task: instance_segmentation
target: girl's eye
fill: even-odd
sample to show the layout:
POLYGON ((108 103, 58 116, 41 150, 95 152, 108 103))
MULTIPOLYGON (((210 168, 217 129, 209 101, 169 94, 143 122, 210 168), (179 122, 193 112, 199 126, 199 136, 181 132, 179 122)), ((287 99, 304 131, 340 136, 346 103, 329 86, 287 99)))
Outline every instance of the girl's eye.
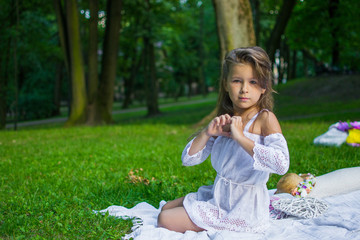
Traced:
POLYGON ((237 83, 241 82, 241 80, 237 79, 233 79, 232 82, 237 83))
POLYGON ((255 80, 251 80, 250 83, 253 84, 257 84, 257 81, 255 80))

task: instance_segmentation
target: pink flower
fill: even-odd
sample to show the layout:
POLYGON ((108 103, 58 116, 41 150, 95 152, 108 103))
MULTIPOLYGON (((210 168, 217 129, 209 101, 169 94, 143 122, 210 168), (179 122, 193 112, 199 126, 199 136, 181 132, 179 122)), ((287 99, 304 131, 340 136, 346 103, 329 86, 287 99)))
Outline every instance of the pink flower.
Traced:
POLYGON ((337 128, 338 130, 343 131, 348 131, 349 129, 350 128, 348 123, 347 122, 343 122, 339 121, 337 128))
POLYGON ((360 129, 360 122, 356 121, 352 122, 350 122, 350 125, 353 127, 351 128, 360 129))

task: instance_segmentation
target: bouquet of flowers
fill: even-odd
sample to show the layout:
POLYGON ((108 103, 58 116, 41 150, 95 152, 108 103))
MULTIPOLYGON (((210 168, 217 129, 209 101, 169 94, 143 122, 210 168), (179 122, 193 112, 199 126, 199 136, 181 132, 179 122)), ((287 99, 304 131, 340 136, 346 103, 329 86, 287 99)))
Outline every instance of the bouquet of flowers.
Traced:
POLYGON ((349 133, 347 138, 346 139, 347 144, 356 147, 360 147, 360 123, 359 121, 349 122, 341 122, 341 120, 337 126, 338 129, 342 131, 347 132, 349 133))
POLYGON ((300 174, 298 175, 304 178, 304 181, 300 182, 294 190, 292 194, 294 196, 299 198, 302 197, 306 197, 310 192, 312 190, 316 183, 316 179, 315 176, 309 173, 304 177, 304 174, 300 174))

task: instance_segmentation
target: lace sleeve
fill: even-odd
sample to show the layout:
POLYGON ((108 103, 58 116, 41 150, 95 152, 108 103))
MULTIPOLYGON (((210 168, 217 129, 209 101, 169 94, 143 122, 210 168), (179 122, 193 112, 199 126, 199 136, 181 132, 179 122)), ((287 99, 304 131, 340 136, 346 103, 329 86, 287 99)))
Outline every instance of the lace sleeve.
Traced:
POLYGON ((285 174, 288 170, 289 166, 289 155, 287 143, 285 139, 281 133, 275 133, 277 134, 272 134, 264 138, 264 145, 255 142, 254 153, 254 169, 278 174, 281 175, 285 174))
POLYGON ((182 153, 182 162, 184 166, 191 166, 196 165, 201 163, 207 159, 211 152, 212 147, 215 139, 212 137, 211 137, 206 144, 203 149, 198 152, 195 154, 190 156, 189 153, 190 148, 195 138, 190 141, 186 146, 182 153))

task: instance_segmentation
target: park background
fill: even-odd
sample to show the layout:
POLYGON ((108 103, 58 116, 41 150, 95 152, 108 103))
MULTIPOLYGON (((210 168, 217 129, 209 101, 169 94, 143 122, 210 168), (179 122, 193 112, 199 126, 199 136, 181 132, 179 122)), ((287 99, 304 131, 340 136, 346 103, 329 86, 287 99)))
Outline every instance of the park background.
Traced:
MULTIPOLYGON (((131 222, 93 214, 92 210, 105 208, 111 205, 133 206, 143 200, 157 206, 160 201, 180 197, 204 184, 211 184, 216 174, 208 161, 199 166, 189 168, 181 167, 180 154, 189 137, 208 120, 215 108, 221 60, 225 53, 236 47, 258 45, 266 49, 274 65, 275 110, 288 143, 291 159, 290 172, 309 172, 319 175, 339 168, 360 166, 360 150, 345 144, 339 147, 319 146, 312 144, 313 139, 326 131, 331 124, 340 121, 360 121, 360 81, 359 77, 360 55, 359 16, 360 2, 355 0, 287 0, 227 0, 179 0, 98 0, 88 1, 0 0, 0 15, 2 26, 0 30, 0 129, 0 217, 0 237, 5 239, 52 238, 119 238, 130 230, 131 222)), ((268 187, 274 188, 279 176, 271 175, 268 187)))

